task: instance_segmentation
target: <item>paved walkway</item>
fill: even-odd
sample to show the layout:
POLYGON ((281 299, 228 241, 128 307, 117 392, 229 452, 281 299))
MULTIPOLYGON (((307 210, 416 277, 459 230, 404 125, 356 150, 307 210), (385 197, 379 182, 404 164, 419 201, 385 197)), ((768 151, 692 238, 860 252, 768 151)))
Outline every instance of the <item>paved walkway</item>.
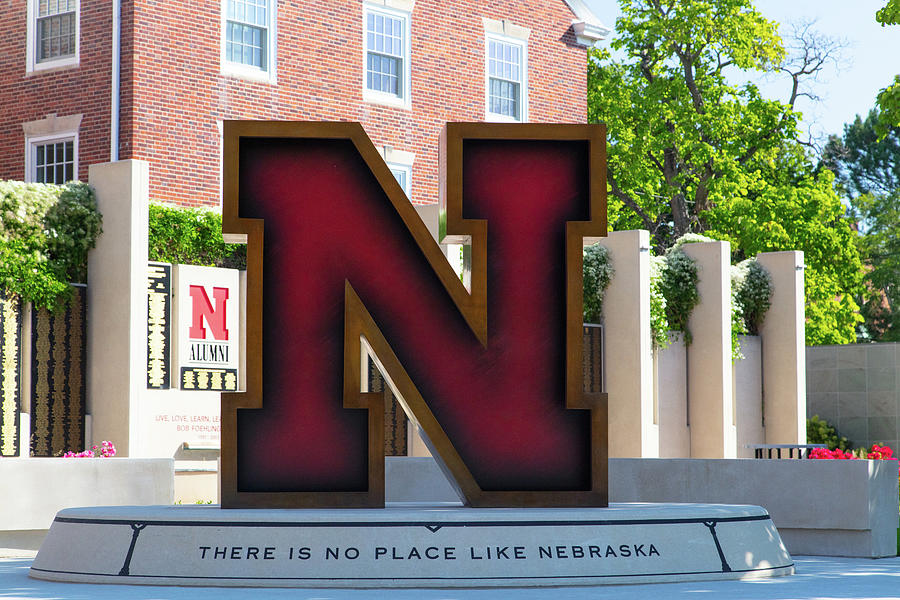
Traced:
POLYGON ((0 599, 89 600, 118 600, 127 599, 150 600, 222 600, 264 598, 288 598, 303 600, 504 600, 512 598, 526 600, 584 600, 598 598, 614 598, 618 600, 646 599, 811 600, 863 599, 867 600, 900 599, 900 558, 875 560, 814 557, 794 557, 798 572, 795 576, 761 580, 618 586, 582 588, 446 590, 339 590, 216 588, 179 588, 156 586, 132 586, 52 583, 28 578, 27 573, 32 559, 0 559, 0 599))

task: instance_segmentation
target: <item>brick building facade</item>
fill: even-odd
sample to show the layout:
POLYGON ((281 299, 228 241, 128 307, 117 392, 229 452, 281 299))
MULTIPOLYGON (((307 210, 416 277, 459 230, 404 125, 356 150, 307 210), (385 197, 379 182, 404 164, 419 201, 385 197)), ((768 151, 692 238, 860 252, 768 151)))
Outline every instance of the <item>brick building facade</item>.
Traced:
POLYGON ((319 0, 307 2, 256 0, 9 0, 0 16, 0 179, 61 181, 70 178, 86 179, 89 164, 133 157, 151 164, 151 199, 189 206, 216 206, 220 203, 221 121, 229 119, 338 120, 360 121, 415 203, 437 202, 438 136, 444 122, 492 120, 575 123, 586 121, 586 48, 609 32, 579 0, 319 0))

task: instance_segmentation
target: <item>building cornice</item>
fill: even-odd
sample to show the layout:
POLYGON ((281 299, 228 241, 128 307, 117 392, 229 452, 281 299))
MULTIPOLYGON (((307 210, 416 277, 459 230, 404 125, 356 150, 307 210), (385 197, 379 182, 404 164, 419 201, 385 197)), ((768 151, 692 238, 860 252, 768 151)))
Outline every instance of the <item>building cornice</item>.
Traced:
POLYGON ((576 18, 572 21, 572 25, 576 38, 577 43, 589 47, 594 46, 596 42, 603 40, 610 34, 611 29, 602 23, 587 6, 583 0, 564 0, 576 18))

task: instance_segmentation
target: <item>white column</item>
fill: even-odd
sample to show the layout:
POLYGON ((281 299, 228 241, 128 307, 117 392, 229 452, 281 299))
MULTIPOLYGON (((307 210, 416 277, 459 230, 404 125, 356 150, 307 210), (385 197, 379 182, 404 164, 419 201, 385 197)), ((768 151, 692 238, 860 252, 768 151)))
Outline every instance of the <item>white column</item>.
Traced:
POLYGON ((89 169, 89 184, 95 189, 99 209, 103 217, 103 231, 94 250, 89 253, 87 299, 87 410, 92 416, 92 442, 98 445, 101 440, 111 440, 116 446, 120 456, 130 456, 139 445, 137 415, 141 390, 145 387, 147 318, 146 306, 148 229, 149 163, 138 160, 126 160, 112 163, 91 165, 89 169))
POLYGON ((688 395, 692 458, 734 458, 736 454, 736 436, 734 416, 731 349, 730 246, 728 242, 718 241, 686 244, 682 250, 696 262, 698 269, 700 303, 692 310, 688 325, 693 341, 687 350, 688 362, 688 395))
POLYGON ((762 342, 764 411, 766 443, 806 443, 806 411, 804 261, 803 253, 798 251, 759 253, 757 260, 771 275, 774 288, 770 307, 765 316, 760 331, 762 342))
POLYGON ((653 367, 650 334, 650 292, 649 233, 645 230, 610 232, 606 238, 600 238, 599 243, 608 249, 614 274, 603 300, 605 384, 609 405, 609 457, 659 457, 659 429, 654 411, 653 392, 653 367))
POLYGON ((741 352, 744 358, 734 362, 734 379, 735 415, 737 440, 737 458, 754 458, 754 449, 746 447, 766 443, 762 409, 762 374, 761 337, 749 336, 741 336, 741 352))
POLYGON ((687 350, 680 335, 669 332, 669 346, 657 352, 656 388, 658 411, 660 458, 690 458, 691 452, 690 427, 688 427, 687 378, 686 366, 687 350))

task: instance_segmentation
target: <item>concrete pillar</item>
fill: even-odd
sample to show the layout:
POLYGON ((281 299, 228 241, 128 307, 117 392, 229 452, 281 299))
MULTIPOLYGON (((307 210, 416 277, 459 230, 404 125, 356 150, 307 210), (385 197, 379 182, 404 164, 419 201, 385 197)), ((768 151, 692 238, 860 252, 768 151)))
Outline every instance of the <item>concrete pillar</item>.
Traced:
POLYGON ((728 242, 717 241, 685 244, 682 250, 696 262, 698 269, 698 288, 700 300, 692 312, 688 325, 693 341, 688 348, 688 395, 692 458, 734 458, 736 454, 736 436, 734 415, 731 347, 730 246, 728 242))
POLYGON ((98 445, 101 440, 110 440, 115 444, 120 456, 128 456, 139 446, 137 410, 141 392, 145 386, 147 318, 146 308, 149 180, 149 164, 139 160, 127 160, 111 163, 91 165, 89 169, 89 183, 95 190, 99 209, 103 216, 103 233, 98 239, 96 248, 89 254, 87 298, 87 410, 92 416, 92 442, 98 445))
POLYGON ((686 348, 680 335, 669 332, 669 345, 664 349, 658 350, 656 354, 656 380, 655 385, 657 396, 659 432, 659 457, 664 458, 691 458, 691 430, 688 423, 686 348))
POLYGON ((754 450, 746 446, 766 443, 762 409, 762 375, 761 342, 760 336, 741 336, 741 352, 745 358, 735 361, 733 372, 737 445, 737 458, 754 458, 754 450))
POLYGON ((659 457, 659 429, 655 412, 653 393, 653 366, 650 333, 650 286, 649 233, 645 230, 611 232, 598 242, 609 250, 610 260, 615 272, 611 282, 605 293, 603 305, 604 331, 605 388, 609 399, 609 457, 659 457))
POLYGON ((760 329, 762 344, 763 396, 766 443, 806 443, 806 412, 804 255, 798 251, 759 253, 757 260, 771 275, 774 288, 770 307, 765 316, 760 329))

